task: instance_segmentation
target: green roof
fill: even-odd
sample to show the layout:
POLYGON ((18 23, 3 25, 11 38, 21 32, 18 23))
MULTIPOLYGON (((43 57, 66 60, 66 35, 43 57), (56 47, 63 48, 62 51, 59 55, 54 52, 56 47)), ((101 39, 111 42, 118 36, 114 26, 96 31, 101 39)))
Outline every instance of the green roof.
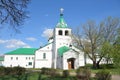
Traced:
POLYGON ((68 27, 64 20, 63 15, 64 14, 60 14, 60 19, 57 25, 55 26, 58 28, 67 28, 68 27))
POLYGON ((34 55, 34 54, 37 49, 35 48, 19 48, 15 50, 10 52, 6 53, 6 55, 34 55))
POLYGON ((64 53, 70 50, 70 48, 65 46, 58 48, 58 54, 61 56, 63 56, 64 53))
POLYGON ((4 61, 4 57, 0 57, 0 61, 4 61))

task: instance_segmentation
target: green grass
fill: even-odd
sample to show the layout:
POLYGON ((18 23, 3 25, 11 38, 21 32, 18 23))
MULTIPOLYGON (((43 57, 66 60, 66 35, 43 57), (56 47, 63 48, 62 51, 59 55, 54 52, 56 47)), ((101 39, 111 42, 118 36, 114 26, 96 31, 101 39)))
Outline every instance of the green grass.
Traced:
MULTIPOLYGON (((109 71, 110 71, 111 74, 115 75, 119 75, 120 73, 118 70, 119 69, 105 69, 109 71)), ((92 74, 93 73, 96 73, 102 70, 105 70, 103 69, 91 69, 92 74)))
POLYGON ((0 76, 0 80, 17 80, 17 79, 11 76, 0 76))
POLYGON ((118 74, 116 75, 120 74, 120 70, 116 69, 113 64, 102 64, 100 65, 100 69, 94 69, 92 68, 92 64, 88 64, 85 66, 90 68, 92 73, 96 73, 100 71, 105 69, 111 72, 111 74, 116 74, 114 75, 118 74))
MULTIPOLYGON (((77 80, 76 75, 72 75, 67 77, 63 77, 63 75, 52 76, 43 74, 40 74, 40 72, 33 72, 35 70, 35 71, 38 70, 39 71, 40 69, 29 69, 26 71, 28 72, 20 76, 10 75, 0 76, 0 80, 77 80)), ((87 67, 89 67, 92 73, 97 73, 97 72, 102 70, 105 69, 109 70, 111 73, 112 74, 118 74, 118 70, 117 69, 112 66, 114 65, 101 65, 101 68, 99 69, 93 69, 91 65, 87 65, 87 67)), ((76 73, 76 70, 69 70, 70 73, 76 73)), ((61 70, 57 69, 57 72, 61 72, 64 70, 61 70)), ((96 80, 92 78, 91 78, 90 80, 96 80)))
MULTIPOLYGON (((21 76, 17 77, 13 75, 10 75, 0 76, 0 80, 77 80, 77 77, 76 76, 72 76, 64 77, 61 75, 57 76, 53 76, 42 74, 41 74, 38 72, 28 72, 30 73, 26 73, 21 76)), ((89 79, 92 80, 96 80, 93 78, 89 79)), ((99 70, 94 70, 96 72, 99 70)), ((72 72, 74 71, 73 69, 72 72)))
POLYGON ((61 76, 57 76, 53 77, 49 75, 44 75, 37 72, 30 72, 32 73, 27 73, 21 76, 19 76, 19 78, 11 75, 1 76, 0 75, 0 80, 77 80, 76 77, 70 76, 66 78, 65 78, 61 76))
MULTIPOLYGON (((120 70, 116 69, 113 64, 104 64, 100 65, 100 69, 94 69, 92 68, 92 64, 86 64, 86 67, 90 68, 91 72, 93 73, 97 73, 97 72, 102 70, 105 69, 109 70, 111 73, 112 74, 120 74, 120 70)), ((76 73, 76 72, 77 71, 73 69, 68 71, 71 73, 73 72, 76 73)), ((64 70, 58 69, 57 70, 58 72, 62 72, 64 70)), ((33 69, 27 69, 30 70, 41 70, 39 69, 35 69, 31 68, 33 69)))

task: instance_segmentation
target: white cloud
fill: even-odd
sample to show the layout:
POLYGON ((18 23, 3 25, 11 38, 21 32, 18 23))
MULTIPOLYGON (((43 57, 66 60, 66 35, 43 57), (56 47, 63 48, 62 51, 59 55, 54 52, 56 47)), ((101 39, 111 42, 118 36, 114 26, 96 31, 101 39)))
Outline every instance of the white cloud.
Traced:
POLYGON ((1 43, 4 44, 5 48, 13 48, 26 47, 31 47, 29 45, 24 42, 20 40, 15 39, 12 39, 8 40, 0 40, 1 43))
POLYGON ((7 48, 15 48, 16 46, 12 44, 8 45, 4 46, 7 48))
POLYGON ((0 40, 0 44, 2 44, 6 42, 5 40, 0 40))
POLYGON ((37 39, 33 37, 29 37, 25 39, 31 41, 36 41, 37 39))
POLYGON ((47 38, 49 38, 53 36, 53 29, 50 29, 46 28, 43 32, 41 36, 47 38))
POLYGON ((31 46, 27 45, 25 45, 24 48, 31 48, 31 46))

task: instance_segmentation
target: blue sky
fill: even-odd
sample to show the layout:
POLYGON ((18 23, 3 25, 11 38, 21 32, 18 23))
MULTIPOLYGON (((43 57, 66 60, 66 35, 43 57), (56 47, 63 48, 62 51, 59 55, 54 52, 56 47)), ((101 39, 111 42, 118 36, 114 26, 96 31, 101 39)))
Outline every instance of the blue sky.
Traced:
MULTIPOLYGON (((99 22, 103 20, 109 16, 115 17, 119 17, 120 19, 120 0, 31 0, 31 2, 28 7, 29 15, 30 18, 27 19, 22 27, 21 32, 22 32, 21 34, 17 34, 13 33, 14 32, 7 28, 0 30, 0 55, 15 49, 21 47, 27 47, 38 48, 41 46, 45 45, 47 42, 47 37, 48 35, 56 25, 59 20, 60 8, 64 8, 64 18, 67 23, 69 27, 73 29, 85 23, 89 20, 93 20, 97 22, 99 22)), ((9 25, 5 25, 3 26, 7 26, 9 25)))

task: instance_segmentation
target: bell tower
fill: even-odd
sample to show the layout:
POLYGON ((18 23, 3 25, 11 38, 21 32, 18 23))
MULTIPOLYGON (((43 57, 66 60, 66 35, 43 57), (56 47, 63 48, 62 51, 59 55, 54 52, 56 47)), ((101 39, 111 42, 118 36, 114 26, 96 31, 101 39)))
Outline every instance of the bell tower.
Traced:
POLYGON ((57 57, 59 56, 58 53, 58 49, 61 47, 65 46, 69 47, 71 43, 71 29, 69 28, 68 27, 63 17, 63 10, 65 9, 61 8, 60 11, 60 16, 59 21, 54 29, 53 38, 54 36, 53 41, 54 39, 53 48, 53 61, 52 59, 53 63, 53 68, 57 68, 57 57))

